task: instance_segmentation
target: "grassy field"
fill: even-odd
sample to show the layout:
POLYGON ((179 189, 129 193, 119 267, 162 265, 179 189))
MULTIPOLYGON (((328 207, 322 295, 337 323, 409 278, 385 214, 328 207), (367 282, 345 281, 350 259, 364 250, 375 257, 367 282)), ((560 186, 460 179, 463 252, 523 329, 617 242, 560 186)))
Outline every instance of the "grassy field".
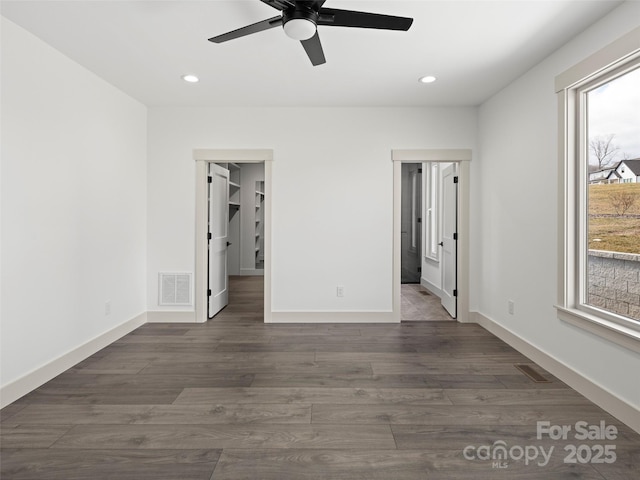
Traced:
POLYGON ((640 215, 640 183, 632 183, 628 184, 589 185, 589 214, 597 216, 590 216, 589 223, 589 248, 592 249, 640 254, 640 218, 633 217, 633 215, 640 215), (631 194, 635 200, 634 204, 627 210, 625 215, 618 215, 612 202, 611 197, 620 194, 631 194), (596 215, 615 215, 610 217, 600 217, 596 215))

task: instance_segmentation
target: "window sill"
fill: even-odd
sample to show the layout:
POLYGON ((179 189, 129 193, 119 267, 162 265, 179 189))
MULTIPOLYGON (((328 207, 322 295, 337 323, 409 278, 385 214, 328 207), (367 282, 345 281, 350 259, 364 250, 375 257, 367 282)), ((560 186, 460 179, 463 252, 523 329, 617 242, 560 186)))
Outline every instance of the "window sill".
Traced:
POLYGON ((559 319, 590 332, 605 339, 638 353, 640 353, 640 331, 624 326, 610 320, 573 308, 568 308, 556 306, 559 319))

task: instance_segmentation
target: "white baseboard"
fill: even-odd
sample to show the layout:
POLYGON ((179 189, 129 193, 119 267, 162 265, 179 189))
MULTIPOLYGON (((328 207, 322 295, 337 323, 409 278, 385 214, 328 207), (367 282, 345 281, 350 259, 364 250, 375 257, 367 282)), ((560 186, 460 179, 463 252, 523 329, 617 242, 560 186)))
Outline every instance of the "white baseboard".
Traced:
POLYGON ((421 286, 428 290, 429 292, 435 296, 442 298, 442 290, 434 284, 429 281, 423 277, 420 280, 420 282, 421 286))
POLYGON ((145 312, 102 334, 92 339, 18 379, 0 388, 0 408, 4 407, 44 384, 75 365, 139 327, 147 323, 147 313, 145 312))
POLYGON ((273 311, 270 320, 264 323, 399 323, 393 317, 393 312, 329 312, 313 311, 309 312, 281 311, 273 311))
POLYGON ((240 271, 240 275, 243 276, 264 276, 264 269, 257 269, 241 268, 240 271))
POLYGON ((550 354, 539 349, 498 323, 478 312, 471 312, 472 320, 523 354, 593 402, 640 434, 640 412, 635 407, 620 399, 604 387, 575 371, 550 354))
POLYGON ((180 311, 176 312, 168 311, 147 311, 147 323, 197 323, 196 320, 195 312, 188 312, 180 311))

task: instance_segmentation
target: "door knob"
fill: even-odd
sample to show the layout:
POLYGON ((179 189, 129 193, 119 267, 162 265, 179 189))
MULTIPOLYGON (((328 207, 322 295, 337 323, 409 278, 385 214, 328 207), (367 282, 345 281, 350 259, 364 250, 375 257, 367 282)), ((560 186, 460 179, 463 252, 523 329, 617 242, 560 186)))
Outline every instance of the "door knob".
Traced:
POLYGON ((227 241, 226 244, 227 247, 231 245, 232 245, 232 243, 227 241))
POLYGON ((442 247, 444 245, 442 241, 437 244, 442 247))

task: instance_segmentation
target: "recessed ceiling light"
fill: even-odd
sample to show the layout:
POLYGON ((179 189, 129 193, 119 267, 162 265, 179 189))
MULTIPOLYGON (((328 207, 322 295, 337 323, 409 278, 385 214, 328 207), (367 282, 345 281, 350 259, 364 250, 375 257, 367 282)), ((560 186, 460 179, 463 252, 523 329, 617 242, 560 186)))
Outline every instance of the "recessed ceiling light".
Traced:
POLYGON ((424 76, 419 79, 420 82, 423 83, 427 84, 428 83, 432 83, 436 81, 436 77, 434 76, 424 76))
POLYGON ((199 78, 195 75, 191 74, 186 74, 181 77, 185 82, 191 83, 195 83, 199 82, 199 78))

